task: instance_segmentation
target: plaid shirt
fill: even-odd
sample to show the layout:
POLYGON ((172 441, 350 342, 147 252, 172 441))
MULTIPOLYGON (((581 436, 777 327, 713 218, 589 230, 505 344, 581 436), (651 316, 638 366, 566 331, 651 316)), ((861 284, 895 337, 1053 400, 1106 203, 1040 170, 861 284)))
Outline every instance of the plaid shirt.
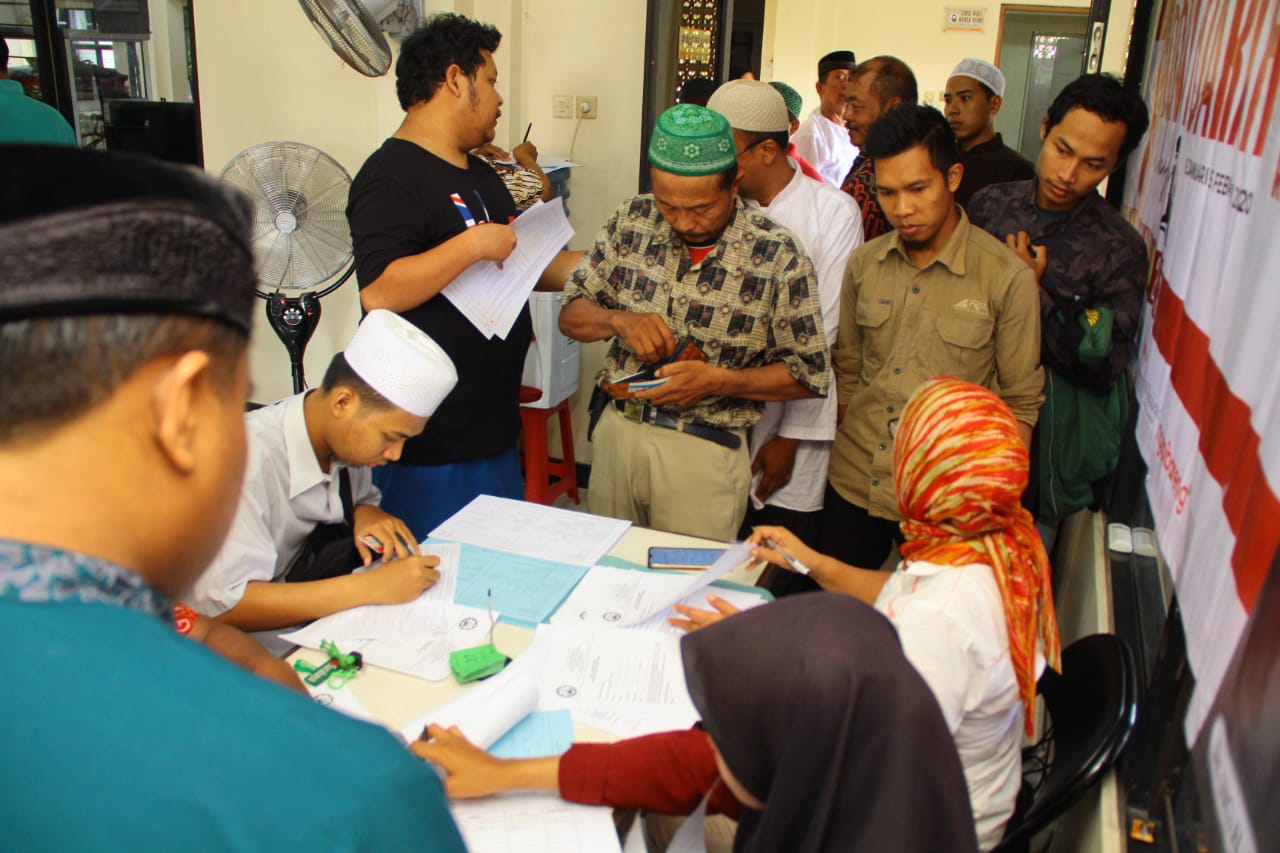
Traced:
MULTIPOLYGON (((735 197, 732 217, 711 253, 694 265, 685 244, 660 215, 652 195, 640 195, 622 204, 612 215, 564 289, 564 304, 583 297, 609 309, 662 315, 677 339, 690 338, 704 350, 711 365, 733 369, 759 368, 781 361, 798 384, 821 395, 827 392, 829 355, 822 323, 816 276, 810 261, 788 231, 759 211, 749 210, 735 197)), ((711 427, 746 428, 757 421, 764 403, 712 395, 691 406, 663 407, 682 420, 711 427)), ((600 380, 613 381, 644 369, 646 365, 617 337, 607 354, 600 380)))

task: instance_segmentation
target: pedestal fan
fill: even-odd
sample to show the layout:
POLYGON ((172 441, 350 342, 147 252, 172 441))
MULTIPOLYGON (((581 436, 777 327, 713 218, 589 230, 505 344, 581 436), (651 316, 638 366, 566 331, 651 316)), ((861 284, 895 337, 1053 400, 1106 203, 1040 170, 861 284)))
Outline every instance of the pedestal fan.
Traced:
POLYGON ((294 393, 306 390, 302 355, 320 319, 320 299, 342 285, 354 271, 352 244, 345 212, 351 178, 339 163, 316 148, 296 142, 278 141, 254 145, 234 157, 220 174, 221 179, 248 194, 256 206, 252 238, 258 271, 258 295, 266 301, 267 318, 290 356, 294 393))

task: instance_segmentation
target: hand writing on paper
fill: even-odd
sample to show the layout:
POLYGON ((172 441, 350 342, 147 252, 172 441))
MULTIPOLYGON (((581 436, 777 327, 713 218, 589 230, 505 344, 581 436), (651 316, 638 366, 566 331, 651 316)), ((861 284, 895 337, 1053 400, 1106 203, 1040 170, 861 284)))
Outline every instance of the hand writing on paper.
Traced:
POLYGON ((478 224, 464 232, 472 242, 472 247, 477 260, 491 260, 497 262, 499 267, 515 248, 517 242, 515 232, 509 225, 490 222, 478 224))
POLYGON ((706 597, 713 609, 709 610, 695 608, 678 604, 673 608, 685 618, 679 618, 672 617, 667 620, 669 624, 687 632, 691 632, 715 623, 742 611, 737 607, 725 600, 710 594, 706 597))
POLYGON ((760 482, 756 490, 756 496, 763 501, 767 500, 774 492, 783 487, 789 482, 795 462, 799 440, 778 436, 762 445, 752 462, 752 475, 759 471, 763 472, 760 482))
POLYGON ((439 565, 440 559, 434 556, 413 556, 390 562, 371 570, 363 575, 367 580, 369 595, 367 604, 397 604, 412 601, 438 581, 441 575, 435 567, 439 565))
POLYGON ((1038 284, 1041 280, 1047 265, 1047 250, 1045 246, 1031 246, 1029 234, 1024 231, 1020 231, 1015 235, 1010 233, 1006 238, 1006 245, 1012 251, 1031 268, 1038 284))
POLYGON ((657 372, 657 377, 669 379, 660 386, 640 392, 635 395, 656 405, 692 405, 709 396, 721 393, 727 370, 699 361, 682 361, 662 366, 657 372))
POLYGON ((419 553, 413 533, 402 520, 385 512, 379 507, 367 504, 354 506, 353 522, 355 546, 366 567, 377 557, 372 549, 361 540, 365 536, 371 536, 379 541, 383 548, 381 556, 390 559, 409 557, 419 553))
POLYGON ((648 363, 658 362, 670 356, 675 350, 676 341, 673 332, 659 314, 618 311, 610 315, 610 323, 615 333, 635 354, 642 361, 648 363))

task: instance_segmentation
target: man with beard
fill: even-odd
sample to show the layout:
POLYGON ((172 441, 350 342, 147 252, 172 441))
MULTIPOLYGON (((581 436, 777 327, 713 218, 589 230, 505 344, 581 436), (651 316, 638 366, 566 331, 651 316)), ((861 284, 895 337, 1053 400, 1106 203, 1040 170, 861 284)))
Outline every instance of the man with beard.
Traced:
POLYGON ((880 568, 900 535, 893 473, 894 436, 902 407, 918 386, 937 375, 948 375, 995 390, 1012 409, 1027 444, 1042 401, 1043 372, 1039 365, 1040 322, 1034 275, 1002 243, 971 224, 953 199, 961 174, 958 145, 946 119, 934 108, 905 104, 885 112, 867 131, 866 152, 874 167, 880 205, 894 230, 863 245, 852 254, 843 285, 839 330, 833 352, 841 417, 831 457, 820 550, 858 567, 880 568))

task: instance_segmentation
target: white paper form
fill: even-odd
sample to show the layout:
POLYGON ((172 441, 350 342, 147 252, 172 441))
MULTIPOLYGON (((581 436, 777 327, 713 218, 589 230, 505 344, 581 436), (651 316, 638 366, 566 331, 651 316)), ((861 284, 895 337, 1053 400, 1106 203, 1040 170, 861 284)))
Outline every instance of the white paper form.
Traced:
POLYGON ((544 710, 567 708, 576 713, 580 710, 612 711, 623 709, 640 712, 651 710, 665 719, 664 727, 682 728, 691 725, 699 717, 686 689, 678 638, 664 633, 629 629, 587 628, 556 625, 539 625, 533 645, 525 656, 537 655, 532 662, 538 669, 539 696, 538 707, 544 710))
POLYGON ((704 609, 711 607, 706 600, 707 593, 715 594, 741 609, 749 609, 765 602, 761 596, 748 591, 705 587, 679 598, 688 588, 691 578, 685 574, 651 572, 605 566, 596 566, 590 569, 549 621, 553 624, 610 627, 629 626, 639 620, 648 628, 684 633, 665 623, 667 618, 677 615, 672 608, 677 603, 704 609))
POLYGON ((699 602, 696 606, 705 606, 705 600, 701 593, 715 581, 732 571, 739 568, 751 559, 750 555, 751 545, 747 543, 739 543, 730 547, 708 568, 685 578, 683 586, 670 595, 656 601, 654 605, 623 621, 625 625, 663 630, 668 628, 665 621, 675 603, 685 602, 692 598, 699 602))
POLYGON ((427 724, 435 723, 444 727, 457 726, 471 742, 482 749, 487 749, 538 706, 539 696, 538 683, 533 668, 518 661, 512 663, 502 672, 470 688, 452 700, 415 718, 400 728, 401 734, 411 741, 418 738, 427 724))
POLYGON ((504 794, 480 799, 451 801, 450 809, 470 853, 570 853, 575 850, 593 853, 620 853, 620 847, 610 808, 566 803, 554 794, 504 794))
POLYGON ((441 293, 485 336, 506 338, 546 267, 573 235, 574 231, 565 214, 563 200, 557 197, 548 203, 538 201, 511 223, 516 235, 516 246, 500 267, 493 261, 480 261, 471 265, 453 280, 441 293))
POLYGON ((603 517, 516 500, 480 495, 430 533, 431 538, 467 543, 487 548, 578 566, 591 566, 615 546, 631 525, 629 521, 603 517))
POLYGON ((364 605, 341 611, 315 621, 282 637, 300 645, 319 649, 321 640, 400 639, 407 637, 424 640, 432 636, 446 638, 450 625, 451 608, 455 595, 461 549, 456 543, 423 543, 419 546, 421 553, 439 557, 440 579, 429 589, 412 601, 395 605, 364 605))

